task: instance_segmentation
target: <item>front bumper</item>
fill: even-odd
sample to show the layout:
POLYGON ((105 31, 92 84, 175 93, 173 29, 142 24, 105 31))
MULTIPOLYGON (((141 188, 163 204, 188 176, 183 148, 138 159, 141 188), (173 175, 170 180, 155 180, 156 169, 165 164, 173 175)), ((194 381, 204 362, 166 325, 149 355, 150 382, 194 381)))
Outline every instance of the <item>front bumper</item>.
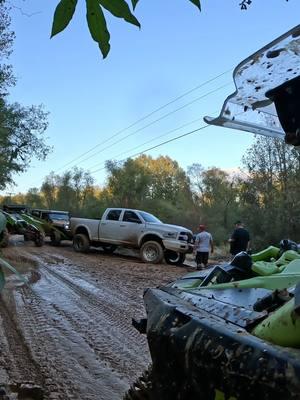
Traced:
POLYGON ((163 239, 163 244, 165 248, 165 249, 173 251, 179 253, 191 253, 193 250, 193 245, 189 243, 182 241, 181 241, 174 239, 165 239, 164 241, 163 239))

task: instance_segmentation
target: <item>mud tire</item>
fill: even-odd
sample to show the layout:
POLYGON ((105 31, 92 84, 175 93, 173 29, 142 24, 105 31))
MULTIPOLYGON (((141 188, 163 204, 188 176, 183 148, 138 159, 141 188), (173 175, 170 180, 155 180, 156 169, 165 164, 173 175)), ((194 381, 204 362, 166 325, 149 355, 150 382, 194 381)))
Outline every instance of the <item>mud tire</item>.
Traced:
POLYGON ((156 264, 161 262, 163 258, 164 255, 162 246, 159 242, 155 241, 146 241, 142 246, 140 250, 140 256, 143 261, 143 262, 148 263, 156 264))
POLYGON ((90 242, 88 237, 84 234, 76 234, 73 239, 73 247, 76 252, 79 252, 84 253, 88 252, 90 246, 90 242))
POLYGON ((52 231, 50 235, 51 245, 55 246, 59 246, 61 241, 61 235, 60 233, 56 231, 52 231))
POLYGON ((170 265, 182 265, 185 260, 185 254, 169 250, 166 250, 164 256, 166 263, 170 265))
POLYGON ((143 374, 130 388, 123 398, 123 400, 157 400, 157 398, 154 394, 151 374, 151 370, 146 370, 143 374))
POLYGON ((4 229, 0 236, 0 248, 3 248, 8 246, 9 242, 9 234, 7 229, 4 229))
POLYGON ((44 244, 44 236, 43 234, 39 234, 39 236, 38 234, 34 241, 36 247, 42 247, 44 244))
POLYGON ((104 245, 102 246, 104 253, 109 254, 111 254, 116 250, 117 246, 115 245, 104 245))

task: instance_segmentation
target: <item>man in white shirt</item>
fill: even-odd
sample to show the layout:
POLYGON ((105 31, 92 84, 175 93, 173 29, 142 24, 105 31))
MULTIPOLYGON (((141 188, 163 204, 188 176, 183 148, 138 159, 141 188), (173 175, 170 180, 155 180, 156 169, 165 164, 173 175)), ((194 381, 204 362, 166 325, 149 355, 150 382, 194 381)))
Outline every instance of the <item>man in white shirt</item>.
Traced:
POLYGON ((200 225, 199 228, 200 231, 196 236, 194 248, 194 253, 196 253, 195 261, 196 261, 197 266, 197 270, 201 270, 202 268, 202 263, 205 269, 206 268, 208 263, 209 252, 213 253, 213 241, 212 236, 208 231, 207 233, 205 225, 200 225))

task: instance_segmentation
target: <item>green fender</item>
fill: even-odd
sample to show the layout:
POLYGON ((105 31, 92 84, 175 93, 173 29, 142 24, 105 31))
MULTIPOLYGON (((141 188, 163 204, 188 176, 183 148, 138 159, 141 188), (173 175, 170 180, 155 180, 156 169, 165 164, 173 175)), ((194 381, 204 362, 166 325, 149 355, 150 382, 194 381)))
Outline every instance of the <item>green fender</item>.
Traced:
POLYGON ((262 322, 256 326, 252 332, 252 334, 264 340, 269 341, 273 343, 278 345, 291 347, 296 348, 300 348, 300 316, 294 312, 295 299, 292 299, 277 310, 271 314, 262 322))
POLYGON ((2 233, 6 227, 6 225, 7 221, 5 216, 0 210, 0 233, 2 233))
POLYGON ((273 257, 273 259, 277 259, 279 255, 280 251, 280 249, 276 247, 272 246, 269 246, 269 247, 257 253, 251 255, 253 262, 260 261, 270 261, 273 257))
POLYGON ((1 267, 0 268, 0 293, 1 293, 4 287, 5 283, 5 279, 3 271, 1 267))
POLYGON ((207 286, 198 287, 195 291, 206 289, 214 290, 218 290, 232 288, 242 289, 243 288, 263 288, 271 290, 280 290, 291 287, 295 285, 300 282, 300 259, 298 259, 290 262, 285 268, 282 272, 273 275, 265 276, 260 276, 244 280, 226 283, 207 286))
POLYGON ((287 250, 289 251, 285 251, 281 256, 275 263, 278 267, 279 266, 285 265, 296 259, 300 259, 300 254, 297 252, 293 250, 287 250))

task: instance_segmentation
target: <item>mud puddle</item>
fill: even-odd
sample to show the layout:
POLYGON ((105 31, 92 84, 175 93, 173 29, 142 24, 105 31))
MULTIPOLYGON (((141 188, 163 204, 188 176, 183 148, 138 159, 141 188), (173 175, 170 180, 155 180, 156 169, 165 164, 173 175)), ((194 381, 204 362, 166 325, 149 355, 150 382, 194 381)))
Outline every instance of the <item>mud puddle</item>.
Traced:
POLYGON ((22 272, 32 278, 29 286, 21 285, 14 276, 9 276, 0 304, 0 400, 2 387, 16 389, 11 398, 46 399, 53 400, 57 399, 108 400, 121 399, 129 387, 150 363, 150 358, 146 338, 138 333, 131 325, 131 317, 144 317, 143 294, 144 288, 157 286, 173 280, 187 271, 183 268, 164 265, 147 265, 128 255, 116 255, 108 256, 96 251, 86 254, 74 253, 70 246, 56 247, 46 246, 39 248, 19 242, 14 247, 5 248, 4 255, 13 264, 15 259, 22 272), (27 397, 18 397, 23 384, 28 388, 27 397), (30 390, 35 390, 36 398, 30 390))

